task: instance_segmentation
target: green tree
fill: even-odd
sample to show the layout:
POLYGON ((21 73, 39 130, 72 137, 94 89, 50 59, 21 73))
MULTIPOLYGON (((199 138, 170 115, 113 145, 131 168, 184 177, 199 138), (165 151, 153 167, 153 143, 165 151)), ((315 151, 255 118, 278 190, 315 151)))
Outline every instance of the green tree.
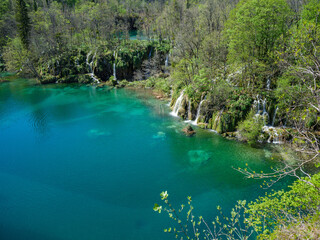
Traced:
POLYGON ((229 55, 228 57, 230 62, 239 61, 247 62, 255 59, 262 60, 267 60, 268 54, 272 49, 276 41, 282 34, 286 34, 290 17, 292 13, 286 1, 284 0, 243 0, 238 3, 235 9, 231 11, 229 19, 226 24, 226 32, 229 43, 229 55))
POLYGON ((29 40, 31 27, 30 20, 30 19, 28 15, 28 10, 26 4, 24 0, 16 0, 16 20, 17 22, 19 35, 22 42, 25 48, 27 49, 29 48, 30 38, 29 40))

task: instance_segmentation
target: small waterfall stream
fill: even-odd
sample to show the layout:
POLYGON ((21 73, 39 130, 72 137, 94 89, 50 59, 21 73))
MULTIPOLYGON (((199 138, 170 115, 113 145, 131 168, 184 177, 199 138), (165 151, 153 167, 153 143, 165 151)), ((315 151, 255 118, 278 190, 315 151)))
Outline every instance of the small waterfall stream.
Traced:
POLYGON ((266 86, 267 90, 270 90, 270 86, 271 82, 269 77, 267 80, 266 86))
MULTIPOLYGON (((113 76, 115 80, 117 80, 116 73, 116 64, 114 61, 113 66, 113 76)), ((116 54, 114 50, 113 57, 114 55, 114 59, 116 59, 116 54)))
POLYGON ((183 90, 180 95, 176 101, 173 109, 171 113, 169 113, 173 116, 178 116, 178 113, 181 106, 184 95, 184 90, 183 90))
POLYGON ((90 57, 92 53, 92 51, 91 51, 87 54, 86 63, 89 68, 89 74, 91 78, 92 78, 95 83, 100 83, 98 79, 96 78, 94 74, 93 67, 94 60, 96 56, 96 51, 92 57, 91 61, 89 62, 90 57))
POLYGON ((265 98, 262 102, 263 104, 263 110, 262 115, 265 116, 263 115, 268 115, 267 111, 266 110, 266 102, 267 102, 265 98))
POLYGON ((113 63, 113 75, 115 80, 117 80, 116 75, 116 65, 117 64, 113 63))
POLYGON ((195 120, 190 122, 191 124, 196 125, 197 125, 197 123, 200 117, 201 110, 201 106, 202 104, 205 100, 205 97, 204 99, 200 101, 197 111, 197 114, 195 120))
POLYGON ((165 64, 165 68, 168 68, 169 64, 169 55, 166 55, 165 64))
POLYGON ((273 127, 274 125, 276 116, 278 108, 277 106, 276 108, 273 116, 272 125, 273 127))

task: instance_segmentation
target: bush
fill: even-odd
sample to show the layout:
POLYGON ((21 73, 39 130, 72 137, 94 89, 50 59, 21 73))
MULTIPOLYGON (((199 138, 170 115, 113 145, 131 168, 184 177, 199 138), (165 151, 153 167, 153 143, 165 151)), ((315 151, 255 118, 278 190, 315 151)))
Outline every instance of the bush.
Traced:
POLYGON ((262 132, 262 128, 264 124, 264 120, 262 116, 255 116, 253 112, 251 112, 246 120, 239 124, 238 130, 239 134, 243 140, 248 142, 251 145, 255 144, 258 140, 262 132))
MULTIPOLYGON (((271 193, 264 197, 260 197, 256 202, 249 204, 247 212, 250 216, 247 220, 255 229, 260 234, 259 239, 287 239, 289 238, 276 238, 277 235, 281 236, 281 235, 286 233, 288 229, 292 228, 292 230, 296 228, 305 221, 309 222, 308 217, 316 216, 318 212, 318 208, 320 205, 320 173, 313 175, 312 180, 305 178, 295 182, 293 185, 289 186, 290 191, 285 191, 283 190, 271 193), (271 229, 277 228, 276 229, 275 233, 271 234, 271 229), (293 224, 296 220, 299 224, 293 224), (270 238, 270 234, 274 237, 270 238)), ((306 239, 304 238, 293 238, 296 239, 306 239)), ((319 238, 311 238, 315 240, 319 238)), ((319 217, 317 221, 318 223, 319 217)))

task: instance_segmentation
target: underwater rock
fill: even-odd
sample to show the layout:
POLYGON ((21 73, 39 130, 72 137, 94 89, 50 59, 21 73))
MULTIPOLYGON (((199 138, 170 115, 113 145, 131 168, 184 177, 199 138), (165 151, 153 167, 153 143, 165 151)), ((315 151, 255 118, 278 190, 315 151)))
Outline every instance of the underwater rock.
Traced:
POLYGON ((190 150, 188 153, 189 159, 189 163, 194 167, 200 167, 202 165, 206 164, 210 159, 210 154, 205 151, 201 150, 190 150))
POLYGON ((164 139, 166 136, 167 135, 163 132, 158 132, 157 134, 152 136, 152 138, 157 139, 164 139))
POLYGON ((110 132, 104 131, 97 129, 92 129, 88 131, 88 136, 91 137, 95 138, 97 137, 106 136, 110 136, 111 134, 110 132))
POLYGON ((9 80, 5 79, 0 79, 0 83, 9 82, 9 80))
POLYGON ((194 136, 192 135, 196 134, 196 130, 195 132, 194 129, 190 126, 192 125, 189 125, 185 127, 182 131, 188 136, 194 136))

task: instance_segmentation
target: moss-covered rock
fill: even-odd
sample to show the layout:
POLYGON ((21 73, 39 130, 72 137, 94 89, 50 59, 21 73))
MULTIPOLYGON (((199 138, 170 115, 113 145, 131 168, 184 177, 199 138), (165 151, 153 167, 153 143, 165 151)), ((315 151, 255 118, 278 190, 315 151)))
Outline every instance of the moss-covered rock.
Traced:
POLYGON ((56 76, 50 75, 46 75, 41 78, 39 80, 41 84, 45 84, 56 83, 58 79, 56 76))
POLYGON ((82 75, 77 75, 77 77, 78 83, 87 84, 92 83, 93 81, 92 76, 91 76, 88 74, 80 74, 82 75))

